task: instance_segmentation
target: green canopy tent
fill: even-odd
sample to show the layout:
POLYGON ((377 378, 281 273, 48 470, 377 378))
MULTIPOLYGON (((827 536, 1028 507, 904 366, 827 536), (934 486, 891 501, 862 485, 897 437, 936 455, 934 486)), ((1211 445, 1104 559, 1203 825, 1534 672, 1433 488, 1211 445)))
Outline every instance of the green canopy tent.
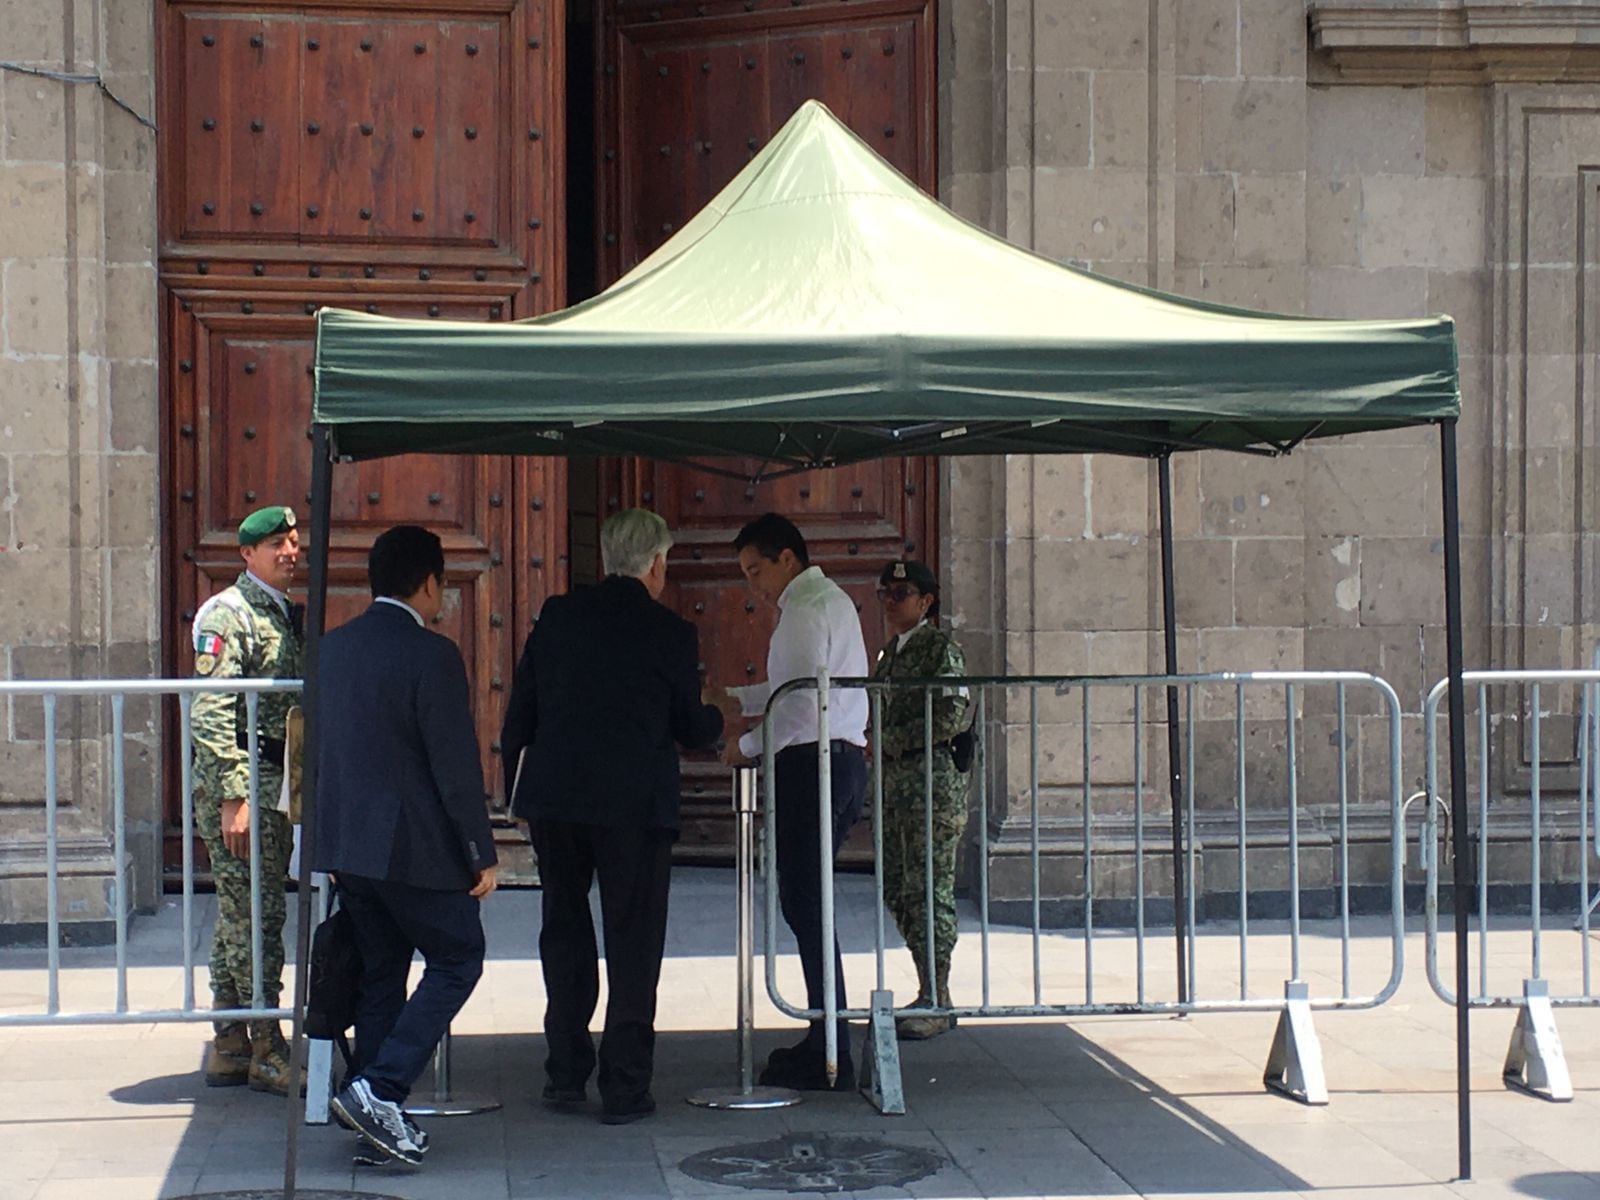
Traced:
MULTIPOLYGON (((1458 684, 1461 667, 1454 438, 1460 397, 1453 324, 1448 317, 1400 321, 1317 320, 1228 309, 1100 278, 1026 252, 961 219, 918 190, 815 101, 808 102, 720 194, 658 250, 600 296, 551 315, 507 323, 412 321, 327 309, 319 313, 314 374, 313 544, 306 705, 314 706, 318 635, 323 624, 332 463, 411 453, 652 456, 755 480, 887 456, 1112 452, 1159 460, 1167 672, 1177 674, 1169 455, 1207 448, 1278 455, 1309 439, 1437 422, 1442 427, 1450 675, 1458 684)), ((1452 808, 1465 825, 1465 758, 1458 685, 1450 693, 1452 808)), ((1172 795, 1180 794, 1176 688, 1168 701, 1172 795)), ((1458 1026, 1465 1150, 1466 978, 1460 979, 1458 1026)), ((1457 861, 1457 936, 1465 939, 1467 865, 1457 861)), ((1174 803, 1174 872, 1182 890, 1180 806, 1174 803)), ((1178 903, 1180 995, 1184 986, 1182 905, 1178 903)))
POLYGON ((662 247, 601 296, 555 314, 511 323, 419 322, 324 309, 317 331, 315 420, 330 429, 337 454, 357 459, 406 452, 748 456, 765 465, 756 474, 848 463, 890 454, 972 454, 1101 451, 1149 455, 1177 449, 1286 450, 1306 439, 1453 418, 1460 408, 1452 323, 1447 318, 1374 322, 1313 320, 1251 313, 1174 297, 1091 276, 1024 251, 964 221, 919 191, 814 100, 808 103, 717 197, 662 247))

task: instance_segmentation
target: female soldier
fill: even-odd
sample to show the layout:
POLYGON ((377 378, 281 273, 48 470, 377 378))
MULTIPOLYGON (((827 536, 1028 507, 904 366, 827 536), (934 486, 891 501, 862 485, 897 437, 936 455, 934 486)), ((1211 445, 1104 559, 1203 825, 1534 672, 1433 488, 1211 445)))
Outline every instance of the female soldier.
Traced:
MULTIPOLYGON (((966 779, 954 762, 951 740, 966 728, 967 702, 965 688, 941 688, 933 694, 933 794, 927 798, 925 764, 925 688, 891 686, 883 691, 882 726, 873 752, 881 756, 883 775, 883 869, 886 902, 915 961, 919 982, 918 996, 912 1007, 947 1008, 950 1004, 948 985, 951 957, 957 934, 954 889, 957 848, 966 820, 966 779), (928 947, 926 803, 933 809, 933 963, 927 963, 928 947)), ((877 589, 890 639, 875 667, 874 679, 959 677, 966 673, 963 652, 950 636, 931 621, 938 616, 938 583, 932 571, 920 561, 897 561, 885 566, 877 589)), ((906 1015, 897 1020, 897 1034, 901 1039, 924 1039, 954 1028, 954 1016, 906 1015)))

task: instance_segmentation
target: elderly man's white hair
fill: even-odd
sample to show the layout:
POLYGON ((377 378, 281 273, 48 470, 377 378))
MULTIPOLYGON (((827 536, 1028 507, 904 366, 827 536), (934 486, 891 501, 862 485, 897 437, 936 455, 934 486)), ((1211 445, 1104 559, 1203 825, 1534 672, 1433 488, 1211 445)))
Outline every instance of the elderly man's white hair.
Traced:
POLYGON ((657 555, 664 555, 674 543, 664 518, 646 509, 632 508, 615 514, 604 522, 600 535, 602 564, 605 574, 640 578, 647 573, 657 555))

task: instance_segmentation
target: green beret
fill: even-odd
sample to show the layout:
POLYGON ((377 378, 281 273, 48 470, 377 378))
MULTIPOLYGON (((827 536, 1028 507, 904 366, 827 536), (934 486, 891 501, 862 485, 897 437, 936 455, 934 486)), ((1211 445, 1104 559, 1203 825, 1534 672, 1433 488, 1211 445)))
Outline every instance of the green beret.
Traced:
POLYGON ((922 594, 937 595, 939 590, 937 578, 929 567, 920 561, 911 560, 889 562, 880 573, 879 586, 887 586, 897 583, 910 583, 922 594))
POLYGON ((241 522, 238 531, 239 546, 254 546, 269 537, 295 529, 297 521, 294 511, 286 506, 268 506, 252 513, 241 522))

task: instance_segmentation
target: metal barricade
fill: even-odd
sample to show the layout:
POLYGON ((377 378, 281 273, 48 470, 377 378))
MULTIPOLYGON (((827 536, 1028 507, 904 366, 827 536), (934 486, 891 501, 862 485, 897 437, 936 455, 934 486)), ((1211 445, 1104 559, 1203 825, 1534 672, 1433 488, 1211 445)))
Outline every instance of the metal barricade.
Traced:
MULTIPOLYGON (((1590 922, 1588 854, 1591 837, 1591 802, 1600 801, 1596 786, 1597 750, 1600 744, 1600 671, 1525 670, 1521 671, 1468 671, 1462 676, 1469 696, 1478 700, 1477 721, 1467 721, 1469 737, 1476 737, 1477 762, 1467 784, 1477 790, 1476 830, 1450 830, 1450 836, 1475 838, 1478 987, 1467 1003, 1474 1008, 1516 1008, 1518 1013, 1503 1071, 1506 1082, 1548 1100, 1571 1100, 1571 1080, 1554 1020, 1554 1008, 1600 1006, 1592 981, 1590 922), (1526 696, 1526 706, 1519 700, 1515 717, 1528 736, 1528 891, 1530 948, 1529 971, 1518 994, 1493 989, 1490 980, 1489 932, 1490 928, 1491 722, 1490 688, 1512 686, 1526 696), (1577 709, 1578 919, 1580 978, 1576 991, 1554 992, 1545 973, 1544 887, 1545 785, 1543 688, 1575 687, 1582 697, 1577 709)), ((1426 966, 1431 989, 1452 1006, 1458 998, 1439 972, 1439 782, 1438 743, 1439 707, 1449 688, 1447 678, 1431 688, 1424 709, 1428 806, 1424 822, 1426 878, 1426 966)))
MULTIPOLYGON (((1596 689, 1585 688, 1583 694, 1581 731, 1584 771, 1583 786, 1588 789, 1588 795, 1593 807, 1590 828, 1591 846, 1596 856, 1600 858, 1600 752, 1600 698, 1596 689)), ((1600 903, 1600 890, 1596 890, 1589 898, 1575 928, 1586 930, 1600 903)), ((1597 645, 1591 655, 1591 670, 1600 671, 1600 645, 1597 645)), ((1587 847, 1579 851, 1587 856, 1587 847)))
MULTIPOLYGON (((814 679, 794 680, 774 692, 763 721, 765 812, 771 817, 778 803, 772 728, 774 711, 792 692, 814 691, 817 708, 818 809, 821 838, 822 1008, 808 1008, 784 998, 778 982, 777 837, 764 838, 766 982, 772 1004, 790 1017, 823 1022, 830 1077, 838 1069, 837 1018, 868 1020, 869 1094, 884 1112, 903 1111, 894 1028, 897 1010, 885 981, 883 842, 884 787, 881 757, 875 754, 868 790, 875 830, 876 982, 870 1007, 838 1009, 835 1000, 834 868, 831 844, 830 693, 865 688, 870 698, 869 741, 881 745, 883 694, 889 689, 922 688, 925 696, 924 766, 925 830, 932 828, 932 707, 935 690, 970 689, 978 738, 970 794, 986 838, 991 823, 989 745, 997 727, 1022 725, 1015 713, 998 722, 988 693, 1026 694, 1032 993, 1029 1003, 998 1003, 992 991, 989 855, 977 858, 982 1001, 914 1011, 960 1017, 1057 1018, 1086 1015, 1277 1011, 1280 1017, 1263 1082, 1309 1103, 1327 1103, 1320 1051, 1310 1017, 1314 1010, 1375 1008, 1396 993, 1404 970, 1402 781, 1400 703, 1392 687, 1378 676, 1357 672, 1268 672, 1125 676, 975 677, 883 681, 829 677, 823 671, 814 679), (1081 842, 1083 894, 1081 999, 1047 998, 1041 882, 1041 698, 1045 695, 1056 701, 1076 699, 1081 729, 1081 842), (1236 994, 1202 996, 1196 933, 1196 705, 1203 688, 1213 704, 1232 694, 1234 828, 1238 841, 1238 977, 1236 994), (1131 995, 1113 1000, 1096 993, 1096 924, 1096 781, 1093 768, 1098 718, 1093 696, 1120 688, 1133 693, 1126 709, 1133 740, 1131 782, 1135 980, 1131 995), (1176 689, 1183 696, 1182 830, 1185 894, 1171 899, 1185 914, 1188 994, 1154 999, 1147 983, 1147 858, 1156 851, 1147 826, 1146 734, 1166 724, 1147 718, 1146 693, 1176 689), (1263 689, 1281 694, 1285 779, 1283 844, 1287 855, 1288 969, 1282 996, 1259 996, 1250 989, 1251 905, 1250 844, 1258 838, 1250 819, 1246 741, 1247 707, 1263 689), (1388 977, 1364 994, 1353 989, 1351 964, 1350 731, 1346 702, 1352 689, 1372 694, 1383 728, 1383 785, 1366 809, 1377 816, 1390 842, 1386 913, 1391 951, 1388 977), (1333 823, 1322 831, 1336 849, 1337 933, 1340 940, 1340 985, 1335 993, 1317 994, 1302 976, 1302 765, 1299 747, 1304 695, 1313 688, 1333 693, 1326 712, 1338 749, 1331 779, 1320 781, 1318 816, 1333 823)), ((927 954, 933 958, 932 861, 923 864, 928 890, 927 954)), ((1018 766, 1007 759, 1007 773, 1015 780, 1018 766)), ((931 861, 932 837, 922 846, 931 861)))
POLYGON ((158 679, 142 680, 0 681, 0 697, 40 697, 43 707, 45 754, 45 818, 47 946, 47 994, 43 1012, 0 1013, 0 1026, 85 1025, 292 1018, 292 1009, 266 1006, 262 982, 260 782, 257 761, 259 699, 263 694, 300 691, 300 681, 260 679, 158 679), (210 694, 242 695, 245 699, 250 766, 249 785, 251 840, 252 992, 250 1005, 224 1010, 196 1006, 194 982, 194 822, 190 713, 195 696, 210 694), (139 1009, 130 1005, 128 987, 128 923, 131 910, 126 842, 125 707, 128 696, 178 698, 179 710, 182 813, 182 1006, 139 1009), (115 931, 115 993, 111 1008, 61 1011, 61 916, 59 862, 58 704, 62 698, 109 697, 112 779, 111 804, 114 869, 111 899, 115 931))

